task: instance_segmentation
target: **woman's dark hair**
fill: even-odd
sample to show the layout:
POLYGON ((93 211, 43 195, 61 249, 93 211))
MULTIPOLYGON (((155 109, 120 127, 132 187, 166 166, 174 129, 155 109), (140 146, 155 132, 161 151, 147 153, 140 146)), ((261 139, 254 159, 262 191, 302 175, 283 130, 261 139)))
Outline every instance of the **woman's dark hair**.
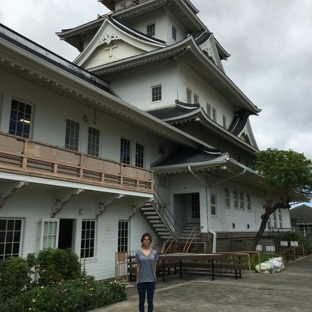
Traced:
POLYGON ((152 238, 150 233, 145 233, 142 235, 141 242, 142 244, 143 242, 143 241, 146 236, 150 239, 150 243, 152 243, 152 238))

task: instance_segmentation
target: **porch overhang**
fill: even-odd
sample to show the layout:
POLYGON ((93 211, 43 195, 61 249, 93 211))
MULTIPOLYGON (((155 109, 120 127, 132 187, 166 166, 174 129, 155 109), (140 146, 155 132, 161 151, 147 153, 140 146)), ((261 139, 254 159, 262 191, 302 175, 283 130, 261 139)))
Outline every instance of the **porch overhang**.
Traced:
POLYGON ((20 174, 15 174, 3 172, 0 172, 0 182, 11 181, 20 181, 27 182, 29 186, 42 187, 54 190, 65 189, 82 189, 85 191, 89 191, 101 193, 122 195, 126 196, 143 198, 152 199, 152 194, 138 191, 134 191, 115 188, 106 187, 100 186, 81 183, 78 183, 67 181, 52 179, 37 177, 20 174))

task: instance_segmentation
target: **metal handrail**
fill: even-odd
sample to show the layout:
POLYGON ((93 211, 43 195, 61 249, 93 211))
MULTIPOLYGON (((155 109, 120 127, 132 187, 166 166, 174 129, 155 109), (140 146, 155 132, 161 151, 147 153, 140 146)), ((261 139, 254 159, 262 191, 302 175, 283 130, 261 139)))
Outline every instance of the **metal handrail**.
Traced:
POLYGON ((169 237, 164 244, 162 249, 161 248, 161 252, 162 254, 166 254, 175 240, 173 237, 169 237), (165 249, 165 248, 166 246, 169 241, 170 241, 170 242, 169 246, 165 249), (165 250, 163 251, 164 248, 165 250))
POLYGON ((167 227, 175 241, 177 241, 176 235, 177 231, 177 222, 174 217, 172 213, 170 211, 167 206, 162 199, 160 195, 157 191, 155 187, 154 188, 154 207, 157 212, 159 216, 167 227), (157 209, 159 205, 160 209, 157 209), (174 231, 172 231, 171 227, 172 227, 174 231))
POLYGON ((275 255, 279 255, 283 257, 284 262, 286 262, 286 253, 291 252, 293 251, 294 253, 293 252, 294 259, 295 261, 295 256, 296 256, 295 252, 297 248, 302 249, 302 255, 305 256, 304 245, 305 244, 301 244, 298 246, 289 247, 287 248, 282 250, 282 251, 275 253, 275 255))
POLYGON ((197 234, 196 229, 200 227, 196 226, 192 229, 192 230, 183 249, 183 252, 188 252, 190 247, 194 240, 195 238, 195 244, 196 242, 196 238, 197 234), (194 235, 193 233, 194 231, 194 235))

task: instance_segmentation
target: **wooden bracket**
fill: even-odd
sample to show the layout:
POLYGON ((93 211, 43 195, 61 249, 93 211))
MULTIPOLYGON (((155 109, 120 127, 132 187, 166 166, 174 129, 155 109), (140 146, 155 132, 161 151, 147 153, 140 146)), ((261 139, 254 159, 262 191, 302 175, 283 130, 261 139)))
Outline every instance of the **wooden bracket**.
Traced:
POLYGON ((123 194, 119 194, 117 197, 113 198, 111 202, 109 204, 105 205, 106 202, 101 202, 97 203, 100 205, 98 205, 99 209, 99 213, 97 214, 95 219, 98 219, 100 215, 102 215, 107 209, 110 205, 112 205, 115 200, 118 200, 126 196, 123 194))
POLYGON ((22 189, 24 187, 28 185, 28 182, 24 181, 20 181, 20 182, 14 184, 12 188, 10 188, 10 191, 6 191, 5 191, 0 194, 0 210, 3 207, 8 199, 13 196, 18 189, 22 189), (7 193, 9 192, 9 194, 3 197, 1 196, 6 193, 7 193))
POLYGON ((131 207, 132 214, 128 219, 128 221, 130 221, 132 217, 136 215, 138 213, 139 209, 138 210, 137 206, 133 205, 131 207))
POLYGON ((53 218, 61 211, 62 211, 67 203, 72 200, 73 197, 82 193, 83 191, 84 193, 84 189, 80 188, 76 190, 77 191, 69 195, 67 199, 63 201, 63 198, 55 198, 55 202, 56 210, 52 215, 51 218, 53 218))

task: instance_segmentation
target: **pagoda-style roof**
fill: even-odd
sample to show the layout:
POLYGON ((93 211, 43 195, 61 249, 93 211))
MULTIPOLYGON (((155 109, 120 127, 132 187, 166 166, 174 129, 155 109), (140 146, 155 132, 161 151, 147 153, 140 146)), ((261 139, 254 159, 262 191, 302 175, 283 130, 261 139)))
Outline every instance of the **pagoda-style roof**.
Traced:
POLYGON ((172 125, 191 123, 196 123, 196 128, 200 127, 203 129, 211 131, 224 140, 232 142, 235 142, 235 145, 253 154, 258 150, 256 143, 252 135, 250 144, 242 140, 238 137, 241 133, 247 124, 248 118, 250 116, 250 112, 242 111, 236 113, 229 129, 226 129, 211 119, 199 104, 188 104, 176 100, 176 103, 171 106, 147 111, 151 115, 164 121, 172 125))
POLYGON ((252 114, 258 114, 261 110, 254 105, 246 96, 220 68, 211 60, 207 57, 194 40, 193 36, 190 36, 175 44, 151 51, 99 66, 93 68, 89 68, 90 71, 102 77, 106 77, 108 80, 110 75, 122 75, 123 72, 140 66, 148 65, 155 62, 162 61, 168 58, 174 58, 178 61, 181 60, 196 72, 208 83, 220 93, 226 99, 239 110, 249 111, 252 114))

